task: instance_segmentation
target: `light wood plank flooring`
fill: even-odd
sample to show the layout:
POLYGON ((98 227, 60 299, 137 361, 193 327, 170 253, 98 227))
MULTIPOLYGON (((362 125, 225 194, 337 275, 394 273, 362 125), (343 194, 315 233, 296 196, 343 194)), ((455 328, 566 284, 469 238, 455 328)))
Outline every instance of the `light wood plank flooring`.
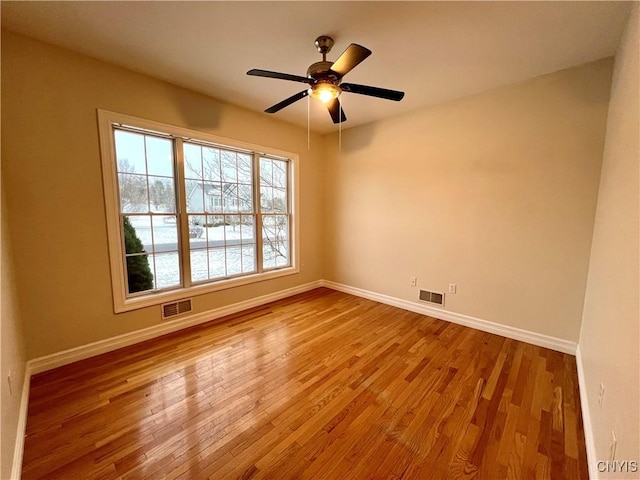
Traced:
POLYGON ((588 478, 574 357, 326 289, 318 289, 239 314, 40 374, 32 378, 23 466, 23 479, 151 479, 248 478, 382 479, 479 478, 483 479, 588 478))

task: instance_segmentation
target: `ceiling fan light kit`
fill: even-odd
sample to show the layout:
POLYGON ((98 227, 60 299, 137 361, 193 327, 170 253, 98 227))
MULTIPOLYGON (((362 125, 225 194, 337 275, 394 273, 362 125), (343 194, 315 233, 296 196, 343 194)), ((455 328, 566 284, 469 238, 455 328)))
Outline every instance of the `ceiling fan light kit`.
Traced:
POLYGON ((325 104, 332 100, 336 98, 342 93, 342 89, 337 85, 327 82, 320 82, 308 89, 308 94, 313 98, 319 100, 325 104))
POLYGON ((266 113, 274 113, 303 98, 307 95, 326 104, 330 115, 335 124, 345 122, 346 118, 340 104, 339 96, 344 92, 366 95, 390 100, 399 101, 404 97, 404 92, 363 85, 347 83, 341 83, 343 77, 369 56, 372 52, 363 46, 352 43, 338 58, 335 62, 326 61, 326 56, 334 45, 334 39, 328 36, 319 36, 315 41, 315 45, 319 53, 323 55, 323 60, 309 66, 306 77, 257 69, 248 70, 247 75, 279 79, 309 84, 308 88, 266 109, 266 113))

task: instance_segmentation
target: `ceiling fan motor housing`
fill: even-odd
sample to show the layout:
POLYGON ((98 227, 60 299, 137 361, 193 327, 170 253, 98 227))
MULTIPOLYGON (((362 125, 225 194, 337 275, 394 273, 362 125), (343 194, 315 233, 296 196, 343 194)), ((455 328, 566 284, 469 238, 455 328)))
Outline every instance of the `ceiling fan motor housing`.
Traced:
POLYGON ((313 64, 308 67, 307 72, 307 76, 315 79, 316 80, 330 80, 333 84, 337 79, 337 75, 330 73, 330 68, 334 62, 325 61, 321 61, 313 64))

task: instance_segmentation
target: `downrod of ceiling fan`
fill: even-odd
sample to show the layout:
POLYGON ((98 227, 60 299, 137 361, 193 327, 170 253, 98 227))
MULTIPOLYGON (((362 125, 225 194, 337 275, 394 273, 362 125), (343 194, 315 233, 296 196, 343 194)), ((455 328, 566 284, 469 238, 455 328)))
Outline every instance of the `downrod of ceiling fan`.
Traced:
POLYGON ((317 37, 314 43, 319 53, 323 54, 323 62, 326 61, 326 54, 329 53, 334 44, 333 38, 325 35, 317 37))

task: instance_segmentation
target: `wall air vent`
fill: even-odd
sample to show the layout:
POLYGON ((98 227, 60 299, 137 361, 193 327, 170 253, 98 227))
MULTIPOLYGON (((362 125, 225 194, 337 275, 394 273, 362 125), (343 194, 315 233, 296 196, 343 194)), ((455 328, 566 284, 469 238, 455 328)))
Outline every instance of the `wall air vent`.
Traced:
POLYGON ((177 300, 179 301, 163 304, 161 305, 162 311, 162 319, 170 318, 184 313, 191 312, 192 308, 191 299, 177 300))
POLYGON ((419 297, 420 300, 442 306, 444 305, 444 293, 432 292, 424 290, 420 290, 419 297))

